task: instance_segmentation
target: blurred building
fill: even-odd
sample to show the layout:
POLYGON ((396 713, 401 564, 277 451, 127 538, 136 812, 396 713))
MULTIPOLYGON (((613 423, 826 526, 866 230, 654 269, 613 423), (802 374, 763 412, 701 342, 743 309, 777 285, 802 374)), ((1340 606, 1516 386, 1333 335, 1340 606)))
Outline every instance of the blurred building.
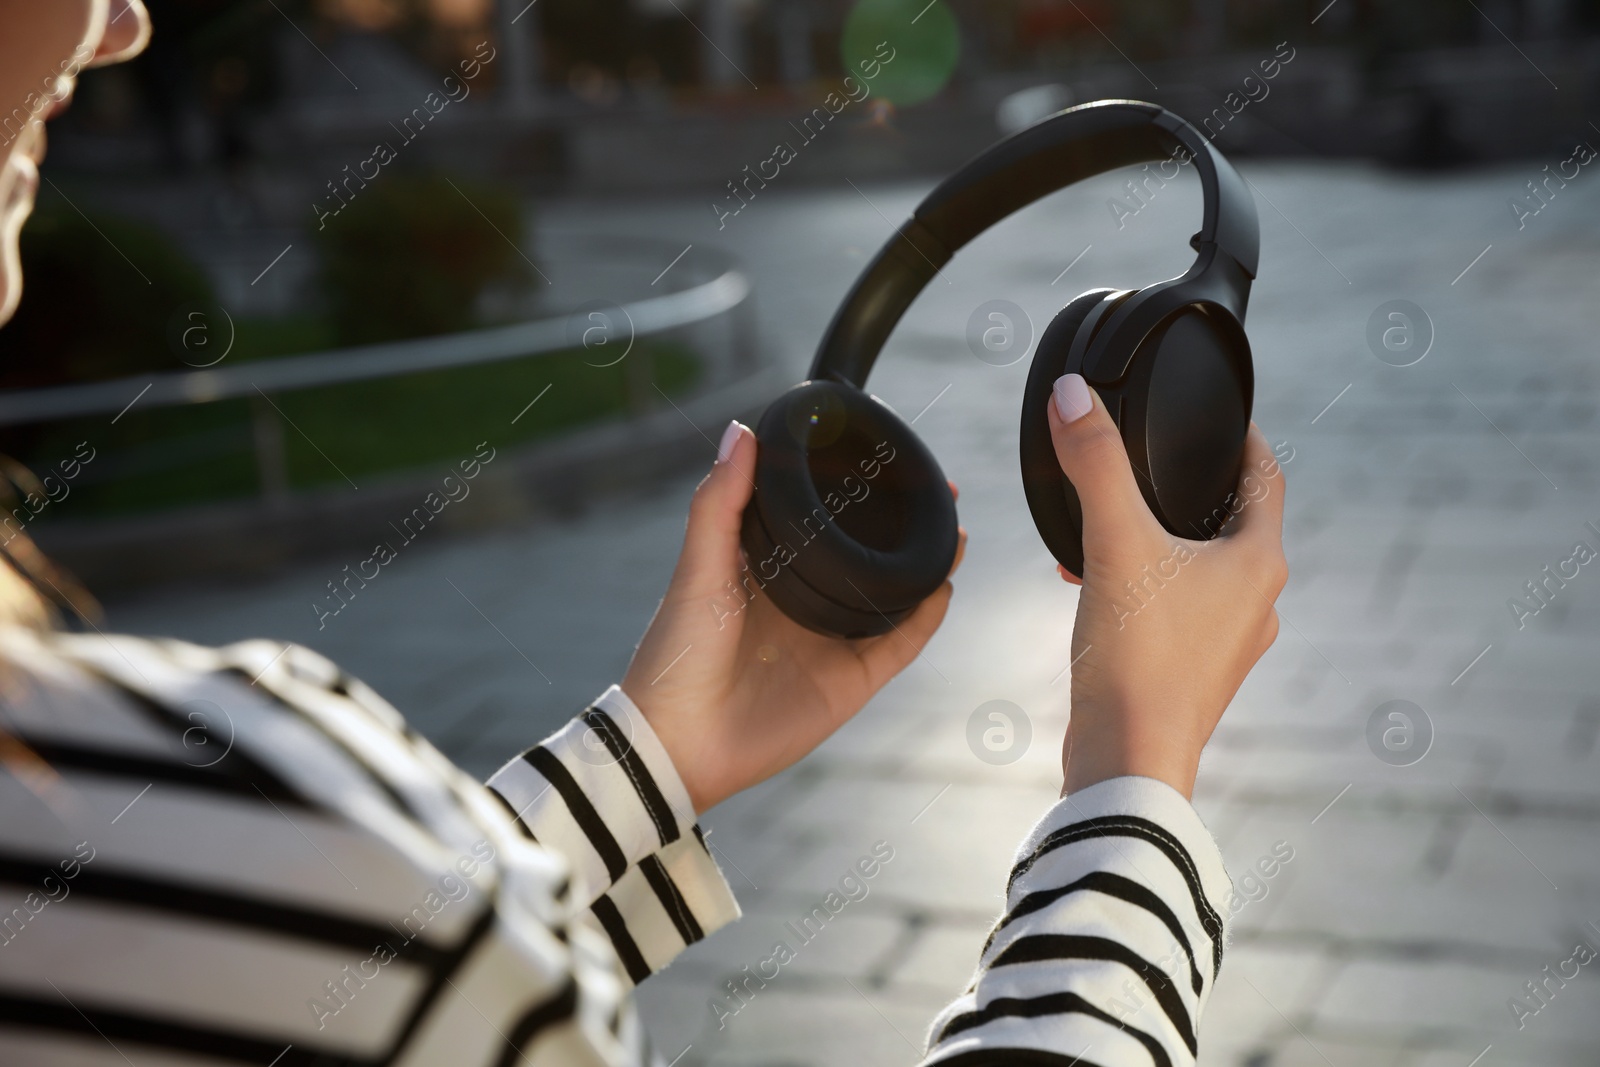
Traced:
POLYGON ((273 5, 210 0, 150 0, 158 30, 150 54, 128 68, 85 79, 84 102, 57 138, 56 165, 86 172, 217 172, 257 177, 253 210, 276 214, 368 154, 374 142, 407 134, 406 121, 473 56, 491 56, 423 137, 407 140, 407 162, 482 172, 539 190, 717 189, 842 83, 841 49, 854 19, 906 24, 900 65, 921 63, 934 22, 952 26, 952 55, 926 99, 907 106, 880 95, 792 168, 794 182, 944 171, 996 137, 999 104, 1019 91, 1046 85, 1057 103, 1115 95, 1155 99, 1198 122, 1215 113, 1214 135, 1230 152, 1366 157, 1433 166, 1545 153, 1593 130, 1585 123, 1600 95, 1600 6, 1575 0, 1407 0, 1305 0, 1287 4, 1253 0, 936 0, 937 7, 913 0, 284 0, 273 5))

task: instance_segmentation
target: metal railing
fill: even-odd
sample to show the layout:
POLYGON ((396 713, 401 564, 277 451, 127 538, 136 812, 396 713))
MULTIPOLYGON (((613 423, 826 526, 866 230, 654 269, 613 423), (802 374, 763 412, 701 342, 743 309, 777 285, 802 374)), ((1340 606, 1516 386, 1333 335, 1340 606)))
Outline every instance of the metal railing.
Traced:
MULTIPOLYGON (((141 375, 85 384, 0 392, 0 427, 119 412, 137 398, 142 407, 178 406, 468 366, 578 348, 570 332, 574 314, 570 314, 463 333, 339 349, 297 356, 257 360, 222 368, 141 375)), ((610 307, 620 310, 631 324, 631 337, 647 336, 709 319, 738 307, 748 297, 751 286, 744 273, 730 268, 711 280, 678 291, 610 307)))
MULTIPOLYGON (((81 384, 0 392, 0 428, 97 415, 121 416, 136 405, 142 410, 185 406, 241 398, 250 400, 252 439, 262 496, 280 503, 290 493, 281 414, 269 398, 273 394, 470 366, 588 348, 604 359, 595 366, 606 366, 621 359, 611 353, 629 350, 636 339, 706 323, 732 312, 732 364, 742 364, 751 345, 750 280, 725 257, 718 257, 715 276, 685 288, 620 304, 593 303, 561 315, 454 334, 336 349, 302 355, 252 360, 225 367, 155 373, 81 384), (604 349, 589 346, 590 333, 599 325, 604 331, 604 349)), ((649 370, 636 360, 630 369, 630 378, 649 370)))

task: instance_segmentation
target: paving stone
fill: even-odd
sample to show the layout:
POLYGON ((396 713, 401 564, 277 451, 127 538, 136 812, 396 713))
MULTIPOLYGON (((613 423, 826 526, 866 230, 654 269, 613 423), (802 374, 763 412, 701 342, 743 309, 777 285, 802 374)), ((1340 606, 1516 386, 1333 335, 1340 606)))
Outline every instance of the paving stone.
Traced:
POLYGON ((1481 778, 1480 740, 1450 735, 1439 739, 1436 725, 1434 746, 1419 763, 1406 768, 1385 764, 1372 753, 1365 736, 1365 719, 1382 701, 1374 700, 1369 708, 1363 705, 1358 714, 1343 716, 1337 727, 1318 732, 1321 751, 1274 743, 1275 739, 1264 739, 1253 746, 1220 745, 1208 754, 1204 767, 1208 779, 1219 781, 1214 793, 1219 799, 1255 796, 1295 799, 1305 812, 1307 822, 1347 786, 1357 796, 1391 793, 1420 798, 1449 796, 1457 800, 1456 783, 1471 787, 1481 778))
POLYGON ((1444 1049, 1428 1049, 1418 1052, 1406 1067, 1515 1067, 1586 1067, 1600 1061, 1600 1044, 1580 1042, 1568 1044, 1550 1043, 1532 1045, 1513 1038, 1476 1048, 1460 1045, 1444 1049), (1475 1065, 1472 1060, 1481 1055, 1475 1065))
POLYGON ((1286 1031, 1294 1036, 1278 1011, 1296 1020, 1303 1018, 1307 997, 1322 986, 1333 965, 1316 951, 1235 944, 1229 950, 1200 1028, 1200 1063, 1206 1067, 1249 1063, 1250 1056, 1277 1047, 1286 1031))
POLYGON ((775 822, 771 832, 804 834, 819 841, 817 850, 799 859, 789 874, 794 883, 806 885, 833 883, 880 840, 894 851, 894 859, 884 865, 875 891, 926 907, 991 914, 1000 908, 1005 884, 1019 841, 1056 798, 1053 790, 1023 787, 980 786, 933 781, 893 782, 835 779, 810 802, 798 805, 775 822), (961 863, 950 863, 950 841, 960 841, 961 863))
MULTIPOLYGON (((1291 1031, 1278 1040, 1274 1048, 1263 1056, 1258 1052, 1235 1061, 1239 1067, 1350 1067, 1408 1067, 1409 1051, 1404 1045, 1379 1041, 1343 1040, 1320 1037, 1302 1036, 1291 1031)), ((1211 1067, 1211 1063, 1202 1060, 1203 1067, 1211 1067)))
POLYGON ((973 977, 980 951, 993 926, 991 922, 978 922, 945 920, 921 925, 914 932, 915 939, 894 966, 889 979, 897 986, 931 989, 945 1003, 953 1000, 968 988, 973 977))
POLYGON ((881 991, 854 988, 846 981, 826 989, 772 988, 757 995, 719 1031, 709 1026, 691 1054, 708 1067, 788 1067, 802 1065, 825 1067, 846 1063, 867 1063, 891 1067, 918 1062, 930 1019, 922 1004, 908 1002, 881 991))
POLYGON ((743 984, 748 973, 758 976, 753 988, 760 989, 763 968, 769 973, 778 963, 762 968, 763 960, 776 959, 773 947, 781 942, 793 955, 792 961, 782 964, 774 986, 793 976, 859 976, 869 974, 901 939, 907 923, 897 911, 867 910, 871 895, 862 901, 845 903, 839 913, 817 917, 812 909, 822 907, 826 889, 819 889, 813 897, 787 891, 781 900, 766 898, 759 907, 747 908, 743 919, 717 938, 708 939, 688 951, 673 965, 683 977, 692 974, 704 976, 709 996, 722 996, 727 979, 743 984))
POLYGON ((710 996, 705 981, 696 975, 681 977, 675 964, 666 970, 653 976, 635 990, 637 1008, 647 1027, 651 1043, 667 1064, 683 1053, 677 1067, 705 1062, 695 1057, 693 1049, 684 1055, 686 1047, 695 1044, 707 1028, 715 1030, 716 1015, 709 1007, 710 996))
MULTIPOLYGON (((1353 960, 1345 965, 1316 1005, 1313 1026, 1320 1031, 1357 1026, 1366 1034, 1398 1041, 1423 1030, 1446 1031, 1477 1036, 1485 1043, 1511 1040, 1518 1030, 1506 1003, 1536 971, 1511 968, 1467 967, 1456 961, 1413 962, 1353 960)), ((1566 1017, 1593 1011, 1595 986, 1568 986, 1573 995, 1558 999, 1547 1010, 1556 1024, 1560 1007, 1572 1006, 1566 1017)))
MULTIPOLYGON (((1465 811, 1455 818, 1343 807, 1348 797, 1313 826, 1288 824, 1263 815, 1240 834, 1242 840, 1286 839, 1296 854, 1277 879, 1266 883, 1267 897, 1239 913, 1236 936, 1354 943, 1406 954, 1433 953, 1470 962, 1523 961, 1556 945, 1556 930, 1576 927, 1576 916, 1562 917, 1558 897, 1533 869, 1518 859, 1521 869, 1505 862, 1517 854, 1501 842, 1487 840, 1494 833, 1486 826, 1475 826, 1465 811), (1478 861, 1479 848, 1489 851, 1487 862, 1478 861)), ((1230 869, 1239 880, 1238 856, 1249 852, 1231 848, 1230 869)))

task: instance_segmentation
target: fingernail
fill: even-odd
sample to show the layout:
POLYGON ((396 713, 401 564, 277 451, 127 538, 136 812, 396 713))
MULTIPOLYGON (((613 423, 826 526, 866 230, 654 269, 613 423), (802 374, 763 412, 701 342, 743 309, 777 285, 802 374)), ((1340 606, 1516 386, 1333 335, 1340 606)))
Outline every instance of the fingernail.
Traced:
POLYGON ((737 420, 731 420, 725 430, 718 445, 717 463, 723 463, 728 460, 736 443, 739 438, 742 427, 737 420))
POLYGON ((1073 422, 1092 411, 1093 403, 1091 393, 1083 377, 1075 373, 1069 373, 1057 379, 1052 388, 1057 411, 1063 422, 1073 422))

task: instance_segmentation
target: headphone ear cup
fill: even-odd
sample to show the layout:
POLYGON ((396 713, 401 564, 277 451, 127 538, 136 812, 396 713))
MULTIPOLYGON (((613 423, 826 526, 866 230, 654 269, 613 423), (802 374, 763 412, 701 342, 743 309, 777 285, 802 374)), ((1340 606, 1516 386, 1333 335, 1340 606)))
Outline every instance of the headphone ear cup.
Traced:
POLYGON ((1231 312, 1213 305, 1191 305, 1170 316, 1138 346, 1121 397, 1123 434, 1138 480, 1153 514, 1168 531, 1198 541, 1216 536, 1238 506, 1232 499, 1239 485, 1244 445, 1250 423, 1254 379, 1250 345, 1242 325, 1231 312))
POLYGON ((1059 311, 1042 335, 1035 350, 1024 393, 1019 432, 1019 447, 1024 494, 1038 531, 1054 557, 1073 574, 1081 577, 1083 569, 1082 525, 1081 506, 1073 486, 1061 470, 1049 428, 1047 408, 1055 381, 1068 371, 1068 356, 1090 313, 1107 299, 1122 297, 1122 290, 1095 289, 1078 296, 1059 311))
POLYGON ((770 405, 757 426, 758 451, 754 493, 742 519, 741 542, 754 583, 791 619, 819 633, 851 638, 887 633, 944 583, 953 564, 959 536, 954 500, 942 470, 915 432, 885 404, 854 387, 830 381, 808 381, 791 388, 770 405))

